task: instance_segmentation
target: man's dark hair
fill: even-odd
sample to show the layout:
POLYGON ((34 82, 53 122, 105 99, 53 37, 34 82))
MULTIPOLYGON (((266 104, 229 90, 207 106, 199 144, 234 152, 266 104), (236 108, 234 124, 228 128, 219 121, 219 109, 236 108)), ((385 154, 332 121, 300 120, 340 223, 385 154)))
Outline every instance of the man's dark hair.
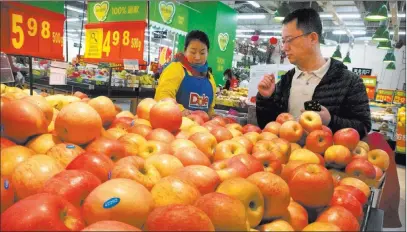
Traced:
POLYGON ((314 32, 318 34, 320 41, 322 38, 322 24, 318 12, 311 8, 303 8, 294 11, 287 15, 282 22, 283 25, 288 23, 294 20, 296 20, 297 24, 297 28, 303 31, 303 33, 310 33, 314 32))
POLYGON ((206 33, 203 32, 198 30, 193 30, 187 34, 184 46, 184 50, 186 50, 190 43, 190 42, 194 40, 198 40, 206 45, 209 52, 210 44, 209 39, 206 33))

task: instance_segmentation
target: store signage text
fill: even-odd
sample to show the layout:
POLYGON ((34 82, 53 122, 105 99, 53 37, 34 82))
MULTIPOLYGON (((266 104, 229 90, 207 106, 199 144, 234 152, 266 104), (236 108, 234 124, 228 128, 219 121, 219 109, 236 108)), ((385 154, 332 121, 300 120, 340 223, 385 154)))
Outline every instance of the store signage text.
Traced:
POLYGON ((395 93, 394 100, 393 98, 393 103, 398 104, 406 104, 406 92, 401 90, 396 90, 395 93))
POLYGON ((215 69, 220 72, 226 71, 225 70, 224 66, 225 64, 225 59, 218 57, 216 59, 217 68, 215 69))
POLYGON ((64 15, 39 8, 15 2, 9 2, 5 3, 2 3, 1 14, 1 33, 4 38, 8 37, 11 39, 3 39, 1 43, 2 51, 11 54, 19 54, 38 57, 56 59, 63 59, 63 27, 65 18, 64 15), (11 7, 4 7, 8 5, 11 7))
POLYGON ((219 33, 218 36, 218 44, 221 51, 226 51, 229 40, 229 36, 228 33, 219 33))
POLYGON ((88 2, 88 23, 111 22, 137 21, 146 19, 146 9, 147 5, 146 1, 141 1, 137 2, 133 1, 104 1, 100 2, 88 2))
POLYGON ((382 89, 378 89, 376 96, 376 101, 381 101, 391 103, 393 99, 394 90, 382 89))
POLYGON ((146 24, 145 22, 119 22, 115 23, 91 24, 86 24, 86 36, 85 59, 94 59, 93 61, 121 62, 124 59, 136 59, 141 60, 143 59, 144 43, 144 31, 146 24))
POLYGON ((357 74, 358 75, 371 75, 372 69, 360 68, 353 68, 352 71, 353 72, 357 74))

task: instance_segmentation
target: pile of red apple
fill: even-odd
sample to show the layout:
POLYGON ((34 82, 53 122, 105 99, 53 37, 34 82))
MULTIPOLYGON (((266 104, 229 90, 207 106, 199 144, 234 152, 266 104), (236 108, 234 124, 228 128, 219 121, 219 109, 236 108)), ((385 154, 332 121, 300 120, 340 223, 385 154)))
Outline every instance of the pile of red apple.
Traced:
POLYGON ((14 99, 2 101, 1 110, 2 127, 1 152, 1 230, 73 230, 98 231, 102 230, 189 231, 257 231, 358 231, 363 218, 363 208, 370 194, 370 188, 363 180, 379 180, 390 164, 388 154, 381 150, 370 150, 369 145, 361 141, 356 130, 349 128, 340 130, 333 134, 330 129, 322 125, 320 116, 316 112, 305 111, 297 122, 289 113, 280 114, 275 122, 270 122, 263 130, 253 125, 242 126, 230 119, 218 116, 210 117, 204 111, 196 111, 184 118, 178 105, 173 99, 165 99, 158 102, 152 99, 143 99, 138 106, 136 115, 128 111, 119 111, 110 99, 103 97, 94 98, 86 102, 75 102, 65 106, 57 114, 48 108, 40 96, 34 99, 14 99), (349 174, 346 179, 334 174, 328 168, 341 170, 349 174), (52 131, 47 127, 53 122, 52 131))

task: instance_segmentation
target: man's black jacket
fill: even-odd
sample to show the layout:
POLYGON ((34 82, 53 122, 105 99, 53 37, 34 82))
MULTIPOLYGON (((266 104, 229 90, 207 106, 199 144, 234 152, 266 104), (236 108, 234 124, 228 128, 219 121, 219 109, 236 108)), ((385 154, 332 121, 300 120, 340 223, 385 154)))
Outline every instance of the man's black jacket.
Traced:
MULTIPOLYGON (((343 63, 332 58, 329 69, 316 88, 312 98, 319 101, 321 105, 327 108, 331 115, 331 121, 329 126, 334 133, 343 128, 354 128, 359 132, 361 139, 371 130, 371 117, 369 103, 365 87, 361 78, 347 69, 343 63)), ((270 98, 264 98, 258 93, 256 99, 256 110, 258 125, 263 129, 268 122, 275 121, 279 113, 288 112, 288 103, 293 75, 296 69, 292 69, 282 76, 280 81, 276 85, 276 90, 270 98)))

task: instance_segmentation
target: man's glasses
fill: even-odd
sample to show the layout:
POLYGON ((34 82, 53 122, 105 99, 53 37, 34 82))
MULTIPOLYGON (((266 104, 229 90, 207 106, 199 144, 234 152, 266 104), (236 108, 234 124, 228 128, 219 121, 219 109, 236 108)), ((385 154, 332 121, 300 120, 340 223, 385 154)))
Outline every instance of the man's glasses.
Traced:
POLYGON ((305 33, 295 37, 290 38, 283 40, 282 39, 281 46, 283 46, 286 44, 289 44, 296 39, 301 37, 306 36, 312 33, 313 32, 307 32, 309 33, 305 33))

